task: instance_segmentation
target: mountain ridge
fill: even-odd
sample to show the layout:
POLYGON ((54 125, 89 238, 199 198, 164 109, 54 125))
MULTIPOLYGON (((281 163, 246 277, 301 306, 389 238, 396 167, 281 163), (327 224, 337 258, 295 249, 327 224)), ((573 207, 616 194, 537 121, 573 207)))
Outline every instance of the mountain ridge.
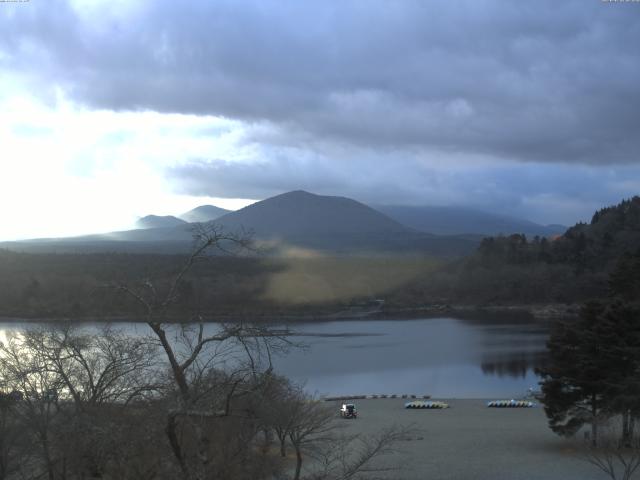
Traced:
POLYGON ((568 227, 556 224, 548 225, 542 225, 522 218, 488 212, 467 207, 447 206, 418 206, 396 205, 372 205, 376 209, 403 224, 414 229, 438 235, 452 235, 475 234, 495 236, 501 234, 523 233, 529 236, 551 236, 563 234, 568 227))
MULTIPOLYGON (((364 204, 345 197, 317 195, 299 190, 271 197, 220 217, 215 221, 227 231, 250 230, 255 233, 255 239, 264 245, 269 245, 272 253, 284 252, 293 246, 327 253, 348 254, 364 254, 380 252, 387 254, 419 254, 443 256, 456 256, 469 253, 476 247, 480 239, 460 236, 440 237, 411 229, 364 204)), ((35 240, 3 245, 12 248, 20 247, 28 250, 97 251, 111 250, 128 251, 167 251, 173 248, 182 252, 187 251, 192 243, 191 224, 185 223, 176 226, 134 230, 62 239, 35 240)))
MULTIPOLYGON (((251 231, 262 245, 268 245, 272 252, 285 251, 291 247, 299 247, 327 253, 352 254, 365 254, 379 252, 387 254, 419 254, 443 256, 457 256, 471 253, 488 233, 478 234, 484 218, 492 219, 494 227, 506 234, 514 232, 541 235, 534 229, 542 226, 523 220, 455 207, 427 207, 381 206, 375 208, 347 197, 319 195, 302 190, 296 190, 274 196, 220 216, 215 216, 225 210, 211 205, 203 205, 183 214, 188 218, 209 221, 210 217, 227 231, 251 231), (462 224, 470 227, 460 227, 461 219, 468 218, 462 224), (510 228, 514 225, 524 228, 510 228)), ((140 229, 59 239, 38 239, 20 242, 7 242, 2 245, 11 248, 21 248, 33 251, 101 251, 110 250, 144 252, 149 251, 158 252, 187 251, 192 243, 192 224, 179 217, 150 215, 139 220, 140 229)))

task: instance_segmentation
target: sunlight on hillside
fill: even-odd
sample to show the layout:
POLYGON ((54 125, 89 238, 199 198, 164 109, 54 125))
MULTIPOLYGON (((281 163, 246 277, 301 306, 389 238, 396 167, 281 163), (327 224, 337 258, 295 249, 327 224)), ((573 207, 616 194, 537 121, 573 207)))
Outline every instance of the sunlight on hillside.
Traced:
POLYGON ((324 257, 311 251, 306 251, 306 256, 283 259, 284 269, 271 275, 264 295, 266 299, 280 303, 291 304, 350 302, 360 300, 368 301, 382 297, 426 275, 433 270, 438 263, 434 260, 426 258, 357 258, 324 257))

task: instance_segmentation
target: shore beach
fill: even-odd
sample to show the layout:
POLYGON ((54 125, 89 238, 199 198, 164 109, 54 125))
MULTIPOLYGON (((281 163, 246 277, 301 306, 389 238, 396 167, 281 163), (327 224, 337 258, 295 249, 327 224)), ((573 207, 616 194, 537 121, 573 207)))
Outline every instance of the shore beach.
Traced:
POLYGON ((379 463, 388 466, 399 466, 398 470, 383 473, 382 478, 414 480, 461 480, 465 479, 482 480, 596 480, 606 478, 604 474, 588 463, 580 453, 581 441, 560 438, 550 430, 542 407, 526 408, 486 408, 487 400, 476 399, 434 399, 447 402, 451 408, 438 410, 414 410, 404 409, 404 399, 368 399, 354 401, 358 409, 358 420, 342 420, 347 432, 371 435, 383 428, 393 425, 412 425, 417 430, 397 445, 397 452, 381 458, 379 463))

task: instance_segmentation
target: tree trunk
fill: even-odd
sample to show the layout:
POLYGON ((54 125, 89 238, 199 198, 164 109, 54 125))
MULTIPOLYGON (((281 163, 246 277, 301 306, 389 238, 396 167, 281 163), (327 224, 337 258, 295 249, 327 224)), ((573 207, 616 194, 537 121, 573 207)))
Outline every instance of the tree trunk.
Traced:
POLYGON ((296 452, 296 468, 294 478, 294 480, 299 480, 300 478, 302 462, 302 456, 300 447, 296 444, 294 444, 296 452))
POLYGON ((263 432, 264 440, 263 448, 262 450, 265 455, 269 453, 271 449, 272 441, 273 443, 272 433, 269 429, 265 428, 262 432, 263 432))
POLYGON ((49 445, 48 436, 46 431, 42 431, 40 434, 40 440, 43 451, 43 454, 47 471, 47 475, 49 480, 55 480, 54 462, 52 461, 49 445))
POLYGON ((202 425, 196 423, 193 427, 195 431, 198 444, 198 458, 200 462, 203 472, 203 476, 206 470, 209 463, 209 455, 208 451, 209 447, 209 441, 204 432, 202 425))
POLYGON ((621 442, 622 446, 626 447, 630 447, 630 412, 627 410, 621 414, 622 418, 622 435, 621 442))
POLYGON ((285 446, 286 439, 282 438, 280 440, 280 453, 281 457, 286 457, 286 444, 285 446))
POLYGON ((592 414, 591 428, 592 444, 593 447, 597 447, 597 443, 598 428, 597 423, 598 419, 597 416, 598 412, 597 407, 597 399, 595 394, 593 394, 591 402, 592 414))
POLYGON ((8 450, 4 444, 4 440, 0 434, 0 480, 5 480, 7 477, 9 458, 8 450))
POLYGON ((53 463, 49 453, 48 448, 46 448, 45 451, 45 461, 47 469, 48 477, 49 480, 55 480, 55 475, 53 463))
POLYGON ((166 336, 166 332, 157 324, 150 322, 147 323, 156 334, 160 341, 161 345, 167 356, 169 362, 177 385, 179 389, 184 405, 182 406, 187 406, 190 395, 188 383, 184 371, 181 367, 171 346, 166 336))
POLYGON ((167 419, 167 424, 165 430, 171 447, 175 457, 179 464, 181 470, 185 479, 188 480, 190 477, 189 473, 183 454, 178 438, 176 417, 175 413, 170 413, 167 419))

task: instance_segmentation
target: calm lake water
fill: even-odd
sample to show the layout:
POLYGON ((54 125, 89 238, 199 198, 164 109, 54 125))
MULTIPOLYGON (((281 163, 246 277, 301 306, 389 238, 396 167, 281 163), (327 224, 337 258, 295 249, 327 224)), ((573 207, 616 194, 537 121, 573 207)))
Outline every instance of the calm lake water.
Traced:
POLYGON ((537 388, 538 379, 532 370, 544 360, 547 328, 536 324, 463 320, 451 318, 434 318, 417 320, 363 321, 346 321, 299 325, 295 328, 303 334, 300 339, 309 345, 308 351, 293 351, 288 356, 277 360, 276 365, 282 373, 305 384, 308 390, 322 394, 429 394, 435 397, 476 398, 502 397, 509 398, 523 395, 529 387, 537 388))
MULTIPOLYGON (((519 321, 466 320, 451 318, 432 318, 413 320, 364 320, 311 323, 290 325, 298 334, 295 340, 308 345, 304 350, 293 350, 288 355, 274 358, 276 370, 303 384, 309 392, 325 395, 358 394, 428 394, 435 397, 458 398, 511 398, 522 396, 530 386, 536 388, 538 380, 533 370, 544 360, 547 331, 545 326, 519 321)), ((142 324, 116 324, 134 334, 147 334, 147 327, 142 324)), ((19 323, 0 324, 0 338, 9 331, 21 328, 19 323)))

